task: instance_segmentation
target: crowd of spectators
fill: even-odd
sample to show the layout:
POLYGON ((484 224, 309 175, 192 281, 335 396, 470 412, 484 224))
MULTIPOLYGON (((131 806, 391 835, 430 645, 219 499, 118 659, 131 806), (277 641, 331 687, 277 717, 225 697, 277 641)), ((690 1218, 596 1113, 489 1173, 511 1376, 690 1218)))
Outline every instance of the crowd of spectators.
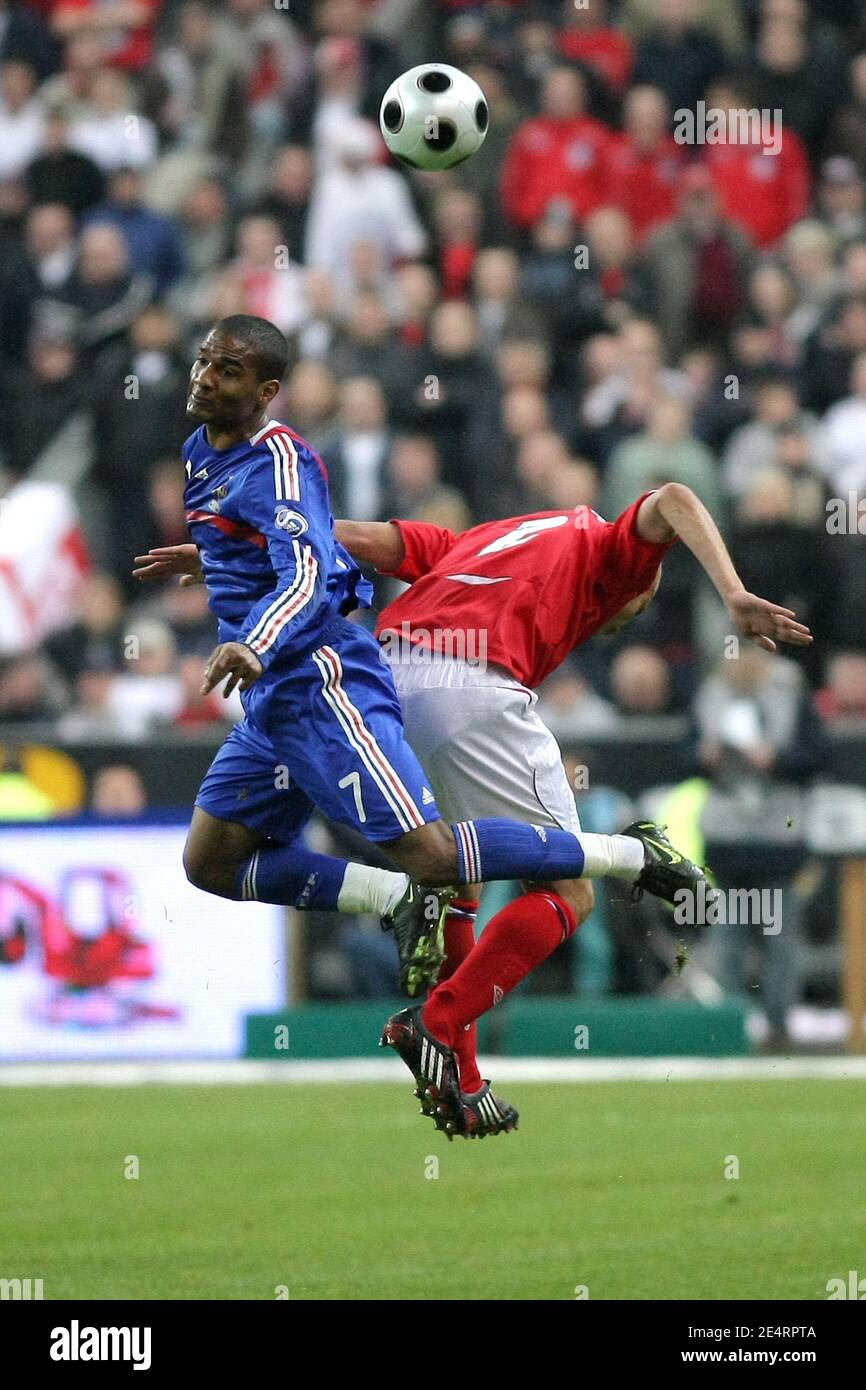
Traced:
MULTIPOLYGON (((866 11, 856 0, 587 0, 489 0, 219 0, 0 0, 0 490, 28 479, 74 418, 88 420, 85 467, 75 483, 94 565, 75 626, 0 664, 0 725, 51 717, 64 738, 225 726, 226 706, 197 694, 199 667, 215 636, 201 588, 142 594, 129 577, 134 554, 186 538, 180 462, 187 370, 204 328, 227 312, 261 313, 280 325, 291 343, 291 368, 275 410, 319 449, 330 471, 334 511, 361 520, 401 515, 461 529, 491 517, 588 504, 610 517, 664 479, 687 482, 717 516, 746 585, 791 606, 817 634, 813 649, 789 652, 825 719, 866 718, 866 539, 858 532, 857 498, 866 492, 866 11), (465 67, 484 87, 492 117, 481 154, 447 174, 410 173, 387 159, 375 122, 382 93, 399 70, 431 56, 465 67), (764 126, 717 141, 675 139, 683 111, 695 113, 763 111, 764 126), (846 499, 848 525, 828 527, 829 499, 846 499)), ((657 602, 621 639, 577 654, 544 694, 555 725, 576 735, 614 730, 623 719, 688 712, 707 668, 706 600, 689 555, 674 548, 657 602)))

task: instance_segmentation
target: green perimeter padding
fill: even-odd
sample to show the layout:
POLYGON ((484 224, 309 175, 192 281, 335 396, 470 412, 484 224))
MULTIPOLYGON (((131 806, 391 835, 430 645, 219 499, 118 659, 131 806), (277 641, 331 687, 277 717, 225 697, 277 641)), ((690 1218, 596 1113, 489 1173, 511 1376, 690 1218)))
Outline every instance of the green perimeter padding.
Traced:
MULTIPOLYGON (((645 998, 612 1000, 551 997, 540 1000, 513 1000, 479 1020, 479 1051, 514 1056, 582 1057, 649 1056, 737 1056, 750 1052, 745 1026, 745 1008, 735 1000, 708 1008, 692 1001, 662 1001, 645 998)), ((381 1027, 389 1015, 405 1005, 405 1000, 356 1003, 312 1004, 276 1013, 247 1015, 245 1057, 295 1060, 377 1056, 381 1027)))

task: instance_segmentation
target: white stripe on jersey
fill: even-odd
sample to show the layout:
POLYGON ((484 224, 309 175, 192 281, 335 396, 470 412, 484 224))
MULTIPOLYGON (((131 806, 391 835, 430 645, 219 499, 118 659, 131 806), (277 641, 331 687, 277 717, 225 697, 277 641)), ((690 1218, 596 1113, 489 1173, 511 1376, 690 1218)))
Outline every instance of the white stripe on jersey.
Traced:
POLYGON ((279 433, 265 440, 274 460, 275 496, 277 500, 300 501, 300 490, 297 452, 294 443, 287 434, 279 433))
POLYGON ((273 601, 244 641, 259 654, 267 651, 273 644, 283 627, 305 607, 313 597, 318 569, 318 564, 310 546, 301 546, 296 538, 292 542, 296 562, 296 572, 290 587, 273 601))

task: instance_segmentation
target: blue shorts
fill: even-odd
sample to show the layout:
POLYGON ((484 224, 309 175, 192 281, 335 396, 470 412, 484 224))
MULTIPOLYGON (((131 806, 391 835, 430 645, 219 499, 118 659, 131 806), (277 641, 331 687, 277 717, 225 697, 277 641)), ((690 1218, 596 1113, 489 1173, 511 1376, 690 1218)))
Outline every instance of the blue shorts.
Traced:
POLYGON ((364 628, 341 617, 326 628, 316 649, 297 659, 287 671, 267 670, 242 697, 247 717, 231 731, 205 776, 195 804, 217 819, 240 823, 286 844, 296 838, 316 809, 334 821, 351 827, 371 841, 389 841, 440 817, 428 779, 404 737, 402 713, 388 666, 381 661, 378 643, 364 628))

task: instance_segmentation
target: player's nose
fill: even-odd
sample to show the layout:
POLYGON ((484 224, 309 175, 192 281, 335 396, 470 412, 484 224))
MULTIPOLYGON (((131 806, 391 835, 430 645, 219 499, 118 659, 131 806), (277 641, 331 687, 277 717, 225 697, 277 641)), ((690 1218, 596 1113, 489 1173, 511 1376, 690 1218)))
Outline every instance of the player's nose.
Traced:
POLYGON ((191 380, 193 388, 199 391, 205 392, 213 390, 215 385, 215 375, 210 364, 208 364, 200 368, 194 368, 192 374, 191 380))

